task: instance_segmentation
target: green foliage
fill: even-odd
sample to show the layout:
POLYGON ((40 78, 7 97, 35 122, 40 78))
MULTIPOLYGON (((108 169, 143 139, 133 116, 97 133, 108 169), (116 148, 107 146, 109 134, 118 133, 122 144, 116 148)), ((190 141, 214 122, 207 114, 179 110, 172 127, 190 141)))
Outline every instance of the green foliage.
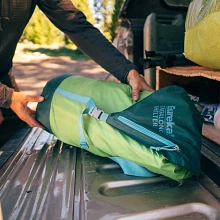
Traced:
POLYGON ((111 40, 113 41, 115 34, 116 29, 118 26, 119 25, 118 18, 122 5, 124 2, 124 0, 115 0, 114 6, 114 10, 112 14, 111 22, 111 26, 109 27, 109 31, 111 36, 111 40))
POLYGON ((21 36, 21 41, 27 40, 36 44, 45 44, 62 43, 63 41, 64 36, 61 31, 58 30, 46 17, 37 7, 32 17, 24 31, 22 37, 21 36))
POLYGON ((92 24, 94 24, 95 20, 93 15, 92 10, 89 6, 88 0, 72 0, 73 3, 75 7, 84 13, 88 21, 92 24))
MULTIPOLYGON (((98 24, 98 27, 107 38, 112 42, 115 32, 115 30, 118 25, 118 16, 122 5, 125 0, 94 0, 94 8, 91 8, 87 0, 71 0, 78 9, 84 13, 90 23, 94 24, 98 24)), ((34 43, 35 44, 51 44, 56 43, 62 45, 67 45, 72 43, 65 35, 54 26, 37 7, 32 17, 24 31, 20 41, 24 41, 26 40, 34 43)))
MULTIPOLYGON (((93 15, 92 12, 92 11, 89 6, 88 0, 71 0, 74 5, 76 8, 84 13, 88 21, 92 24, 94 24, 95 20, 93 15)), ((65 45, 71 45, 72 43, 70 39, 68 39, 65 35, 64 37, 64 41, 65 45)))
MULTIPOLYGON (((26 40, 34 43, 35 44, 52 44, 54 43, 63 45, 72 44, 72 42, 59 30, 53 25, 39 9, 40 8, 36 8, 34 13, 23 33, 23 34, 20 40, 22 42, 26 41, 26 40)), ((88 21, 94 24, 94 18, 91 10, 89 7, 88 0, 72 0, 72 1, 77 8, 83 12, 86 16, 88 21)))
POLYGON ((106 37, 108 39, 111 41, 113 41, 114 36, 116 28, 118 25, 118 18, 122 4, 123 4, 124 0, 94 0, 94 4, 95 14, 96 23, 98 24, 100 29, 106 37))

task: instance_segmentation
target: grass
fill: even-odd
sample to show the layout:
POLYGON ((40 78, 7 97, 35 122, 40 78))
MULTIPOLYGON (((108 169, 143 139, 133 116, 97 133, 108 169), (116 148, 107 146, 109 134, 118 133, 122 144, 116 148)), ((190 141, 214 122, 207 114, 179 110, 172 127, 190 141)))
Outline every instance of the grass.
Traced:
POLYGON ((50 56, 54 57, 58 57, 62 56, 64 57, 68 57, 74 60, 88 60, 89 58, 78 49, 77 49, 75 45, 68 46, 52 45, 39 45, 28 43, 22 43, 18 44, 15 55, 15 60, 22 60, 24 55, 26 55, 38 57, 42 57, 42 55, 50 56))

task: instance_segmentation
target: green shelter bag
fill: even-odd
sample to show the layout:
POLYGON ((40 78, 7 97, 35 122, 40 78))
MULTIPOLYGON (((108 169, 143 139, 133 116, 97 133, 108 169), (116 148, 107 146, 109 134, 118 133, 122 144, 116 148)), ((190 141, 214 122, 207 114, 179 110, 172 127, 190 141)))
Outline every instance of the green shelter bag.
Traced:
MULTIPOLYGON (((154 174, 161 174, 176 180, 184 179, 188 178, 194 174, 198 176, 199 172, 202 118, 191 101, 184 90, 178 87, 170 87, 158 91, 152 94, 146 91, 140 93, 140 101, 136 103, 130 98, 131 89, 128 85, 81 77, 74 75, 62 75, 49 81, 45 87, 42 94, 45 98, 44 102, 38 104, 36 114, 36 119, 46 127, 46 130, 58 137, 62 141, 68 144, 83 148, 92 153, 103 157, 107 157, 116 161, 129 162, 132 167, 139 166, 139 168, 144 168, 148 172, 148 176, 154 176, 154 174), (166 128, 161 126, 161 119, 166 124, 166 120, 170 120, 166 128), (138 125, 139 130, 129 125, 138 125), (146 138, 146 128, 150 136, 146 138), (159 142, 156 138, 160 137, 159 142)), ((128 163, 124 163, 126 168, 128 163)))
POLYGON ((201 138, 201 134, 203 119, 199 113, 183 88, 176 86, 168 86, 153 93, 146 98, 121 112, 110 114, 107 119, 107 123, 120 130, 132 138, 154 150, 159 151, 172 163, 186 168, 190 170, 198 177, 200 172, 200 160, 201 138))

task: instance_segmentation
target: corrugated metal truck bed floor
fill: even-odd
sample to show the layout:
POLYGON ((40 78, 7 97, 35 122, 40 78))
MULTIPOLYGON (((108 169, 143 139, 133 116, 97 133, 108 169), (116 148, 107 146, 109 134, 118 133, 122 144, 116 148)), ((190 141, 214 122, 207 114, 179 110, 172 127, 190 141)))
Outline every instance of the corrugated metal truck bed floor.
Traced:
MULTIPOLYGON (((202 173, 200 179, 196 180, 192 178, 187 180, 178 182, 162 176, 151 178, 139 178, 124 175, 117 164, 106 158, 98 157, 78 148, 63 144, 52 135, 40 129, 34 128, 28 133, 26 128, 19 133, 13 143, 19 145, 15 152, 2 167, 0 171, 0 218, 7 219, 86 219, 91 220, 104 219, 124 219, 128 220, 133 219, 200 219, 220 219, 220 194, 219 187, 204 174, 202 173), (18 142, 14 143, 16 139, 18 142)), ((6 153, 2 147, 2 155, 6 153)))

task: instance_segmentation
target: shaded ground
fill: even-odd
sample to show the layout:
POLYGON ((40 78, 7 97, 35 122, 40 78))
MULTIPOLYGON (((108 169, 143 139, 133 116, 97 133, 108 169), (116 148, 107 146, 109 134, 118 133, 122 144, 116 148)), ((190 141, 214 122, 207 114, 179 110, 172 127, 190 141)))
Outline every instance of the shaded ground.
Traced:
MULTIPOLYGON (((115 80, 113 76, 109 77, 109 73, 102 68, 91 60, 73 60, 68 57, 50 57, 46 55, 37 53, 27 57, 25 55, 21 58, 14 61, 13 72, 21 92, 31 95, 40 95, 47 81, 59 75, 67 73, 81 75, 91 78, 96 78, 105 80, 106 79, 111 80, 111 81, 115 80)), ((34 108, 36 106, 33 104, 29 104, 34 108)))
POLYGON ((47 81, 55 77, 56 76, 61 75, 67 73, 81 75, 91 78, 95 78, 104 79, 108 76, 108 72, 107 72, 91 60, 86 61, 80 60, 75 61, 68 58, 58 57, 49 58, 38 60, 33 60, 30 62, 15 62, 14 65, 13 72, 16 78, 16 80, 19 86, 20 90, 31 95, 40 94, 43 88, 47 81))

